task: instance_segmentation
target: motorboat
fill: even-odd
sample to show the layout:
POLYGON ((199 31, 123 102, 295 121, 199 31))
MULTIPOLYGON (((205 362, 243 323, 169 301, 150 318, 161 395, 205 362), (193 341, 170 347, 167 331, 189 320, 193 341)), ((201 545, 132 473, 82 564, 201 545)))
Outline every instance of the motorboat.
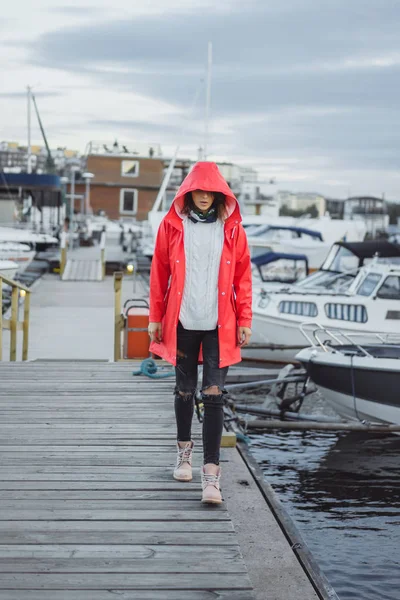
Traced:
POLYGON ((293 362, 298 351, 306 345, 306 341, 300 330, 300 324, 307 320, 314 322, 317 318, 323 327, 340 327, 348 333, 400 332, 400 246, 383 241, 352 244, 342 242, 335 245, 324 268, 304 279, 298 284, 282 286, 278 289, 267 289, 263 286, 255 287, 253 295, 253 331, 251 347, 243 349, 243 358, 259 360, 283 362, 293 362))
POLYGON ((33 232, 27 229, 10 227, 0 227, 0 243, 7 242, 13 243, 28 244, 34 249, 39 252, 58 246, 59 242, 57 238, 49 234, 33 232))
POLYGON ((247 234, 250 251, 252 257, 269 251, 277 253, 299 254, 306 255, 308 260, 310 271, 315 271, 321 267, 333 243, 340 240, 358 242, 364 239, 366 230, 359 221, 332 220, 327 215, 318 219, 297 220, 295 224, 288 225, 278 224, 268 224, 247 228, 247 234))
POLYGON ((27 268, 34 258, 36 253, 36 249, 32 249, 31 245, 22 243, 10 242, 5 242, 0 240, 0 261, 6 261, 16 263, 19 272, 23 272, 27 268))
POLYGON ((13 279, 19 268, 19 266, 16 262, 9 260, 0 260, 0 276, 4 276, 8 278, 9 279, 13 279))
MULTIPOLYGON (((400 327, 395 334, 387 331, 373 334, 364 332, 355 334, 344 329, 327 327, 317 323, 308 323, 307 328, 312 330, 307 333, 303 325, 300 329, 309 346, 298 353, 295 358, 302 363, 312 381, 317 385, 327 402, 340 416, 354 420, 383 423, 400 424, 400 327)), ((400 311, 397 311, 398 316, 400 320, 400 311)))

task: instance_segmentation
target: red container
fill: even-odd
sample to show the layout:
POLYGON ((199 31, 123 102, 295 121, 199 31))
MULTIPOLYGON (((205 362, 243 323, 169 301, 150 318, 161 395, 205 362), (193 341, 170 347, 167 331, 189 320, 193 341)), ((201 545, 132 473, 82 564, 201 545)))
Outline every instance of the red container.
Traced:
POLYGON ((148 333, 149 315, 149 307, 147 301, 143 299, 133 299, 127 301, 124 306, 125 314, 125 358, 132 359, 144 359, 150 357, 149 348, 150 341, 148 333))

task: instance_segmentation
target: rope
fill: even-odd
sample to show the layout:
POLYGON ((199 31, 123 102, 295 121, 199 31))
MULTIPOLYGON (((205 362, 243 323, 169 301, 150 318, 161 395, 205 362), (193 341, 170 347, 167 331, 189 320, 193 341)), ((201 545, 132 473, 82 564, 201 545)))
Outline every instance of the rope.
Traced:
POLYGON ((156 374, 159 368, 156 364, 154 360, 149 358, 142 361, 141 365, 139 370, 132 373, 135 376, 144 375, 152 379, 160 379, 170 377, 175 375, 175 371, 172 369, 164 373, 156 374))

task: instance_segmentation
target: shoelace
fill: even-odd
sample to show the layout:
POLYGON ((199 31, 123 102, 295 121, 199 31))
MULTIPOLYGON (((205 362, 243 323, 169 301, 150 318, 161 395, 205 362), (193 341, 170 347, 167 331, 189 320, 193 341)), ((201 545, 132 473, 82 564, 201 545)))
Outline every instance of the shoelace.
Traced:
POLYGON ((211 474, 207 474, 203 472, 202 475, 202 480, 203 490, 206 486, 211 485, 213 485, 218 491, 219 489, 219 484, 220 476, 218 475, 211 474))
POLYGON ((184 462, 187 462, 191 467, 192 461, 192 448, 193 447, 189 446, 187 447, 178 449, 177 466, 177 468, 181 467, 184 462))

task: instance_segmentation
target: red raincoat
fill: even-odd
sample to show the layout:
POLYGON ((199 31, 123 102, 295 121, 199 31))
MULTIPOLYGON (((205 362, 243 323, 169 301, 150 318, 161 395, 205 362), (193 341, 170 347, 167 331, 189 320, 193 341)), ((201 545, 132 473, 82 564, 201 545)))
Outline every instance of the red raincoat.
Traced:
MULTIPOLYGON (((169 211, 161 223, 158 231, 150 278, 150 322, 162 322, 162 339, 160 343, 152 342, 149 350, 176 366, 177 342, 177 329, 185 279, 185 262, 183 220, 181 213, 185 194, 198 189, 213 192, 220 192, 226 196, 227 217, 224 223, 224 241, 220 264, 218 284, 218 323, 220 368, 239 362, 241 358, 240 348, 237 342, 237 326, 251 327, 252 311, 252 280, 250 258, 246 235, 241 223, 239 204, 215 163, 207 162, 199 162, 193 168, 181 185, 169 211)), ((198 362, 202 361, 201 350, 198 362)))

